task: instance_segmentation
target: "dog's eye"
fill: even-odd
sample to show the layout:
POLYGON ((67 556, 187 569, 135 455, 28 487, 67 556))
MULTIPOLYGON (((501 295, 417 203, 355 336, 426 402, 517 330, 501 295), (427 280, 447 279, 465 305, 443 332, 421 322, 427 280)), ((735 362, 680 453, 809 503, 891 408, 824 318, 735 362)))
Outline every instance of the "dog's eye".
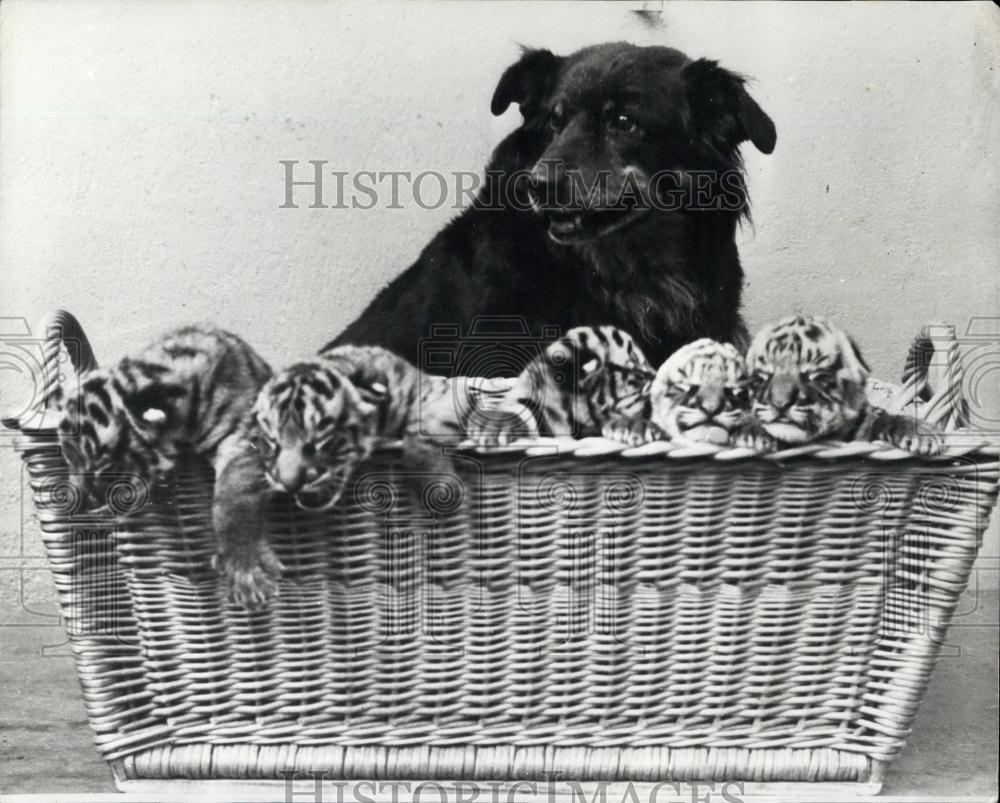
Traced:
POLYGON ((564 108, 560 105, 558 105, 551 110, 549 118, 549 125, 554 130, 560 130, 565 124, 565 113, 564 108))
POLYGON ((634 133, 638 130, 638 126, 634 119, 624 114, 620 114, 611 116, 608 122, 608 127, 614 131, 628 133, 634 133))

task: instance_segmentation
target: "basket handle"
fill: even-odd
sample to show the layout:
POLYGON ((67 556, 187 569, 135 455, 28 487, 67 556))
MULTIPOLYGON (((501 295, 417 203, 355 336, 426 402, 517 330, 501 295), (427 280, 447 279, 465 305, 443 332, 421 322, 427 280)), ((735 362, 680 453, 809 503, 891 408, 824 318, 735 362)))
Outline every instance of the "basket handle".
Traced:
POLYGON ((52 407, 61 395, 61 374, 62 352, 64 348, 75 372, 78 376, 97 368, 97 362, 91 344, 77 318, 66 310, 57 309, 46 316, 38 330, 43 333, 42 358, 42 389, 40 405, 43 410, 52 407))
POLYGON ((953 324, 931 324, 923 327, 909 348, 903 372, 903 385, 895 402, 893 412, 900 412, 908 407, 930 423, 939 424, 946 432, 969 427, 970 418, 968 404, 962 393, 964 370, 962 356, 953 324))

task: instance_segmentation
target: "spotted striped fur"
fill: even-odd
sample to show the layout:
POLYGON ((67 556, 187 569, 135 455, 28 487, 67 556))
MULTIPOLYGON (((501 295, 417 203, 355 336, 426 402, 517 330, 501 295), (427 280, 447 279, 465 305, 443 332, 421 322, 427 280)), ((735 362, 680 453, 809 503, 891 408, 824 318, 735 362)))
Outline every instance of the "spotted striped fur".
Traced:
POLYGON ((748 408, 748 385, 742 356, 733 345, 703 338, 683 346, 667 359, 657 372, 649 391, 649 416, 619 417, 609 422, 604 429, 604 436, 635 446, 655 440, 669 440, 680 443, 712 443, 718 445, 728 444, 737 425, 748 408))
POLYGON ((846 440, 881 440, 918 453, 931 454, 940 451, 942 440, 940 431, 923 420, 910 416, 891 415, 869 403, 864 389, 870 371, 853 340, 842 330, 823 318, 808 316, 793 316, 763 329, 753 338, 746 357, 752 400, 751 412, 741 425, 737 442, 759 451, 768 451, 825 439, 846 440))
POLYGON ((257 605, 274 593, 281 567, 260 534, 260 499, 265 486, 259 460, 250 445, 251 407, 257 392, 270 376, 270 369, 246 342, 232 334, 204 324, 175 329, 132 357, 125 358, 115 367, 85 373, 76 391, 63 399, 58 439, 73 482, 92 508, 105 505, 114 486, 124 484, 140 496, 172 469, 183 450, 206 456, 215 471, 213 518, 219 545, 216 566, 226 575, 231 599, 239 604, 257 605))
POLYGON ((605 423, 613 417, 640 415, 648 403, 648 388, 655 372, 631 336, 614 326, 572 328, 533 359, 515 381, 496 410, 478 414, 469 434, 480 445, 503 445, 516 439, 543 436, 563 436, 582 437, 599 435, 605 423))
POLYGON ((430 471, 442 469, 440 445, 459 441, 469 401, 467 381, 424 374, 405 359, 383 348, 345 345, 331 349, 311 360, 297 363, 278 373, 261 391, 254 409, 260 436, 258 446, 265 459, 268 480, 275 489, 294 494, 298 505, 309 510, 324 510, 336 504, 359 464, 368 457, 381 440, 403 440, 404 454, 413 466, 430 471))

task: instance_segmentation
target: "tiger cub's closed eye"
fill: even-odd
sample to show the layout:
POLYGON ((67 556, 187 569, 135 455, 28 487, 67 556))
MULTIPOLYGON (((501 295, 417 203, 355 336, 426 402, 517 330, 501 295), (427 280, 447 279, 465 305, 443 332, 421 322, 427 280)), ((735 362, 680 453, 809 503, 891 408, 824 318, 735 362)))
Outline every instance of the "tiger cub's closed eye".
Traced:
POLYGON ((272 439, 265 435, 256 435, 250 438, 250 446, 265 457, 272 457, 279 451, 279 447, 272 439))
POLYGON ((835 376, 832 372, 826 371, 821 371, 813 373, 807 377, 808 381, 824 389, 829 389, 835 386, 837 381, 835 376))
POLYGON ((335 433, 328 436, 318 439, 307 445, 310 453, 320 452, 328 454, 334 454, 343 450, 349 443, 349 439, 342 433, 335 433))

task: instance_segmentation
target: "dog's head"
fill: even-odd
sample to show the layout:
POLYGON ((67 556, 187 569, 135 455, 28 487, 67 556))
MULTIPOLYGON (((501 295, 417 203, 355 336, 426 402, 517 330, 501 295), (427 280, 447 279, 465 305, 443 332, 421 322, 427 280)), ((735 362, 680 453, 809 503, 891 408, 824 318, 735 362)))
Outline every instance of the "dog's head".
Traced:
POLYGON ((773 151, 776 137, 774 123, 746 91, 744 79, 706 59, 692 60, 676 49, 610 43, 586 48, 563 58, 545 50, 529 50, 504 73, 493 95, 491 112, 501 115, 511 103, 518 103, 524 120, 521 128, 544 138, 544 151, 526 177, 534 210, 546 217, 550 238, 561 244, 583 243, 604 237, 623 228, 651 211, 697 207, 745 209, 739 145, 748 140, 764 154, 773 151))

